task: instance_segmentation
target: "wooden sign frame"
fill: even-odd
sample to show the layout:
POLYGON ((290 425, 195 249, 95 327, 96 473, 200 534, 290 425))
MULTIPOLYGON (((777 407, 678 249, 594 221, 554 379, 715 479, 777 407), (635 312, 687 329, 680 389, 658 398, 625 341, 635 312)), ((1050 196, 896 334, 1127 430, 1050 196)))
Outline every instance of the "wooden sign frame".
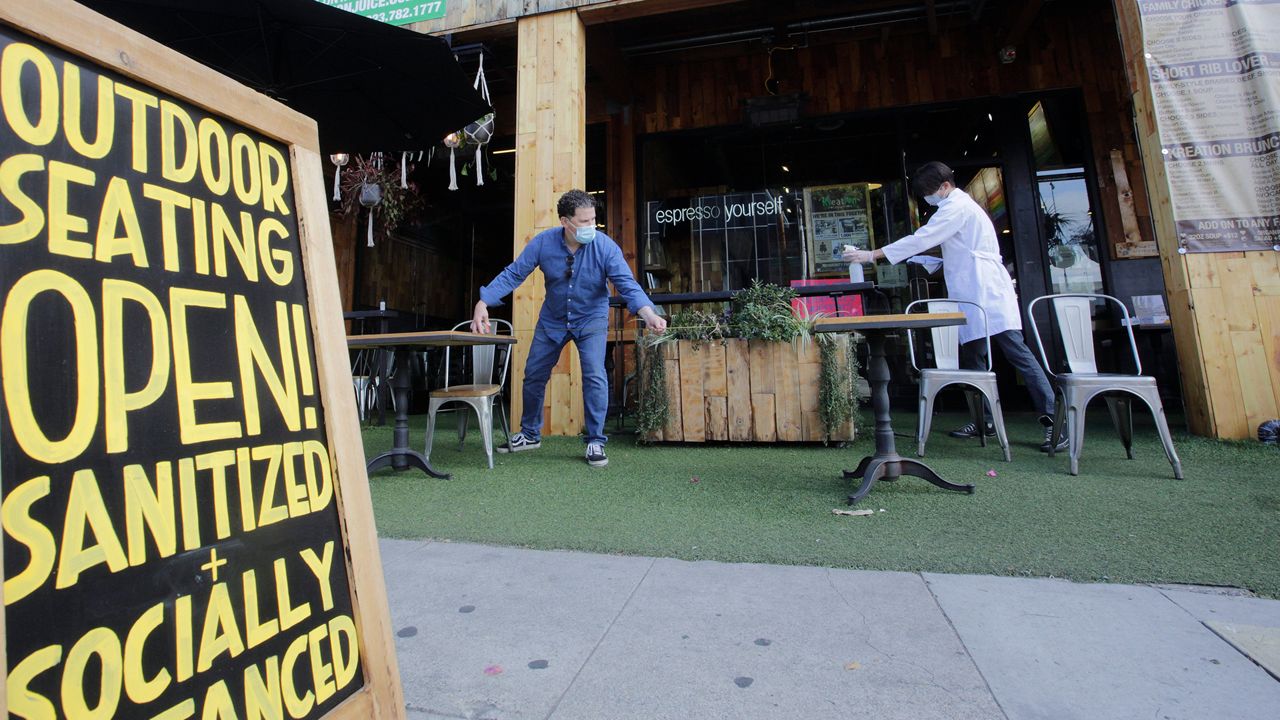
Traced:
MULTIPOLYGON (((70 0, 30 0, 0 4, 0 23, 71 54, 288 146, 304 281, 314 349, 319 398, 322 404, 334 490, 346 561, 364 685, 323 717, 339 720, 404 719, 404 705, 357 414, 350 382, 350 370, 329 223, 329 214, 315 121, 70 0)), ((7 680, 9 671, 4 613, 0 611, 0 678, 7 680)), ((9 716, 8 682, 0 683, 0 715, 9 716)))

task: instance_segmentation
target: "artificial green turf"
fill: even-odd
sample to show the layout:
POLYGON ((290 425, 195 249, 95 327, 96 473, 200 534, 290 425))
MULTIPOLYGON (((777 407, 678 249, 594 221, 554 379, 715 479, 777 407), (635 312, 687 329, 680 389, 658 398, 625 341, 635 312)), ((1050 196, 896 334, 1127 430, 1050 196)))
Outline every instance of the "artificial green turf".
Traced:
MULTIPOLYGON (((616 437, 608 444, 609 468, 586 467, 579 438, 546 438, 539 450, 513 456, 495 454, 495 469, 487 470, 479 434, 473 430, 460 453, 451 417, 440 421, 432 461, 453 479, 432 480, 419 471, 376 473, 371 479, 375 515, 383 537, 440 539, 640 555, 889 570, 1063 577, 1081 581, 1187 583, 1243 587, 1269 597, 1280 597, 1280 449, 1254 443, 1225 443, 1179 434, 1175 438, 1187 480, 1174 480, 1149 419, 1137 418, 1136 460, 1128 461, 1103 409, 1092 412, 1078 477, 1068 475, 1065 452, 1052 459, 1037 450, 1040 427, 1029 417, 1009 418, 1013 463, 1004 463, 993 438, 985 450, 974 440, 952 440, 944 431, 963 423, 959 416, 937 416, 925 461, 950 481, 978 484, 975 495, 945 492, 915 477, 878 485, 858 507, 877 510, 873 517, 833 516, 853 486, 839 474, 873 449, 868 434, 845 449, 812 444, 639 446, 629 434, 616 437)), ((370 457, 391 446, 389 427, 365 429, 364 444, 370 457)), ((411 421, 413 445, 421 447, 425 417, 411 421)), ((898 438, 901 454, 914 458, 914 440, 898 438)))

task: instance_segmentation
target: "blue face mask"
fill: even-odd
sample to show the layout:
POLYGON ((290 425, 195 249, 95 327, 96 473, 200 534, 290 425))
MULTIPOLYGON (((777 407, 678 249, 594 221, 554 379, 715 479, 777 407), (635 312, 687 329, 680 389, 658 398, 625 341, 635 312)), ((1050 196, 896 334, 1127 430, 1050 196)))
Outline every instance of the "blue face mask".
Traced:
POLYGON ((584 244, 588 244, 594 241, 596 237, 596 228, 592 226, 586 227, 575 227, 575 238, 578 243, 584 244))
POLYGON ((940 203, 942 199, 938 194, 934 193, 935 194, 926 195, 924 198, 925 202, 932 206, 937 207, 940 203))

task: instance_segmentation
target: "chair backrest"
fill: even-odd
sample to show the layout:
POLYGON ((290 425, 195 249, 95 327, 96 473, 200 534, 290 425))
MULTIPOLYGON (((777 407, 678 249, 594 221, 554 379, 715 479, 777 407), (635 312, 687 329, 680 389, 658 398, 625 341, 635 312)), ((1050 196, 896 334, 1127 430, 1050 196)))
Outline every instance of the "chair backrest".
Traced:
MULTIPOLYGON (((935 360, 935 367, 939 369, 952 370, 960 369, 959 358, 959 325, 930 328, 935 360)), ((924 299, 911 302, 906 308, 906 313, 912 313, 914 308, 922 307, 924 312, 959 312, 961 305, 971 306, 978 311, 982 320, 983 335, 987 344, 987 371, 991 370, 990 338, 987 333, 987 317, 984 309, 978 304, 970 301, 947 299, 924 299)), ((919 370, 915 357, 913 334, 910 330, 907 334, 911 359, 914 367, 919 370)))
MULTIPOLYGON (((483 385, 494 384, 504 387, 510 360, 511 345, 499 346, 495 344, 470 346, 471 358, 471 384, 483 385), (500 363, 496 360, 501 353, 500 363)), ((490 319, 490 333, 496 335, 514 335, 513 327, 510 322, 498 319, 490 319)), ((446 347, 445 370, 445 387, 450 387, 451 353, 453 347, 446 347)), ((453 326, 454 331, 470 329, 470 321, 465 321, 453 326)))
POLYGON ((1051 375, 1055 375, 1047 357, 1043 340, 1035 316, 1035 307, 1039 303, 1048 301, 1052 309, 1053 316, 1057 323, 1068 370, 1074 374, 1098 374, 1098 370, 1093 333, 1093 306, 1095 302, 1101 302, 1119 311, 1129 342, 1137 376, 1142 374, 1141 365, 1127 307, 1117 298, 1104 294, 1065 293, 1042 296, 1035 299, 1028 305, 1028 315, 1044 367, 1051 375))

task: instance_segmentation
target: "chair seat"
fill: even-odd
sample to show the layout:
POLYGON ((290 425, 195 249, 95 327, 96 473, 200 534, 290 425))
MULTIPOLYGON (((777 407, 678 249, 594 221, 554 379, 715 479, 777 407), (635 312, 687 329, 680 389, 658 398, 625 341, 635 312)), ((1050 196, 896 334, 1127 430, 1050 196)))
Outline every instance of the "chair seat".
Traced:
POLYGON ((433 399, 486 397, 498 394, 501 386, 490 384, 472 384, 470 385, 456 385, 430 392, 433 399))
POLYGON ((1056 379, 1059 384, 1065 386, 1112 386, 1117 385, 1140 386, 1156 386, 1156 379, 1151 376, 1110 373, 1067 373, 1058 375, 1056 379))
POLYGON ((993 379, 996 377, 994 372, 982 370, 947 369, 928 368, 920 370, 922 377, 939 380, 968 381, 984 379, 993 379))

